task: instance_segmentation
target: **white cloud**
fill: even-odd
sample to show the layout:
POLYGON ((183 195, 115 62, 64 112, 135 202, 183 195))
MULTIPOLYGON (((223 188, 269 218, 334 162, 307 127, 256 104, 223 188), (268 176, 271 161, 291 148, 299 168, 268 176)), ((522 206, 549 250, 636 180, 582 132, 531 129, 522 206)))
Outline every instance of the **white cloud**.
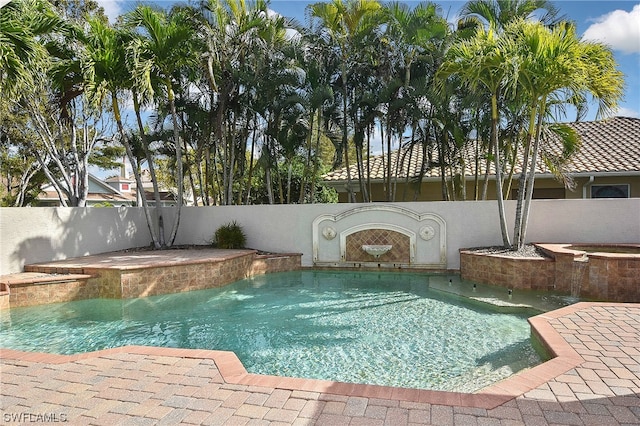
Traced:
POLYGON ((623 107, 619 107, 615 113, 614 116, 618 116, 634 118, 640 118, 640 112, 629 108, 623 107))
POLYGON ((0 0, 0 8, 7 4, 7 2, 8 4, 10 0, 0 0))
POLYGON ((612 49, 621 51, 625 53, 640 53, 640 4, 636 4, 630 12, 620 10, 616 10, 600 17, 586 30, 583 36, 583 40, 598 41, 609 45, 612 49))
POLYGON ((117 17, 124 13, 123 7, 126 1, 120 0, 97 0, 98 5, 104 9, 105 14, 109 19, 110 24, 116 22, 117 17))

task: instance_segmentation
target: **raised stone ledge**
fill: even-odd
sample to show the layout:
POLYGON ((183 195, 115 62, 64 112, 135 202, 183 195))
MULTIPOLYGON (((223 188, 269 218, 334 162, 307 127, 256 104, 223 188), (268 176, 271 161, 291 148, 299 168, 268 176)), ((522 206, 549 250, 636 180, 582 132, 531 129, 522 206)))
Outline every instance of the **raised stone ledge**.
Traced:
POLYGON ((468 249, 460 249, 460 273, 462 279, 481 283, 516 289, 539 290, 549 290, 554 289, 555 281, 555 264, 553 259, 540 257, 516 257, 475 251, 468 249))
POLYGON ((640 244, 579 245, 565 244, 534 244, 549 257, 515 257, 466 249, 460 249, 461 279, 516 289, 553 290, 587 300, 615 302, 640 302, 640 254, 633 250, 640 250, 640 244), (606 252, 606 248, 628 248, 632 253, 620 253, 606 252), (590 251, 580 250, 581 245, 596 250, 590 251))
POLYGON ((63 273, 25 272, 0 276, 0 310, 12 307, 20 307, 38 305, 44 303, 53 303, 97 297, 98 293, 88 282, 94 276, 89 274, 63 273))
POLYGON ((24 266, 29 272, 0 276, 0 309, 22 306, 29 306, 93 298, 134 298, 219 287, 241 279, 261 274, 301 269, 301 253, 257 254, 256 250, 215 250, 186 252, 182 250, 174 253, 165 252, 113 253, 24 266))

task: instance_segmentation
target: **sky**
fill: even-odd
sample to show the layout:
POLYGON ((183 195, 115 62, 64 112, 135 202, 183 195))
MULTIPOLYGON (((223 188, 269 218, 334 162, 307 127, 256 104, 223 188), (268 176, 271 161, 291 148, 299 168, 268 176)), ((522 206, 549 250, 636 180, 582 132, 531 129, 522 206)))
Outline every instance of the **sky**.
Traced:
MULTIPOLYGON (((584 0, 562 0, 553 2, 562 15, 576 23, 578 34, 585 40, 599 41, 611 47, 620 70, 625 76, 625 95, 615 115, 640 118, 640 2, 636 0, 632 1, 584 0)), ((305 23, 305 7, 312 2, 305 0, 271 0, 270 7, 281 15, 295 19, 301 23, 305 23)), ((97 0, 113 22, 117 16, 135 7, 138 2, 117 0, 97 0)), ((465 1, 439 1, 434 1, 441 6, 445 17, 452 23, 456 22, 458 12, 465 1)), ((597 107, 591 106, 585 120, 596 120, 597 107)), ((153 2, 169 9, 176 2, 168 0, 153 2)), ((419 3, 415 1, 405 1, 410 5, 419 3)), ((572 121, 575 117, 568 117, 567 121, 572 121)))

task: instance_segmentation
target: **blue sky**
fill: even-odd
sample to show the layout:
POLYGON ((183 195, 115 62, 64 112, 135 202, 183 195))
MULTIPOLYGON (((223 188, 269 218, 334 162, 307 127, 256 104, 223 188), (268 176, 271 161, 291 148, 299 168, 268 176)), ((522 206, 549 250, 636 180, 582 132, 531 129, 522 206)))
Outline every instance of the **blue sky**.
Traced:
MULTIPOLYGON (((640 118, 640 1, 625 1, 563 0, 554 2, 562 14, 576 23, 579 34, 585 39, 603 42, 612 48, 620 70, 624 73, 626 82, 625 96, 616 115, 640 118)), ((305 22, 305 7, 312 2, 305 0, 270 0, 271 8, 282 15, 296 19, 301 23, 305 22)), ((112 19, 136 6, 136 1, 98 0, 112 19)), ((435 1, 442 7, 444 15, 452 22, 456 22, 456 17, 464 1, 435 1)), ((586 119, 591 120, 595 119, 596 111, 595 106, 590 109, 586 119)), ((154 1, 165 7, 170 7, 175 1, 154 1)), ((414 1, 406 1, 410 5, 419 3, 414 1)))

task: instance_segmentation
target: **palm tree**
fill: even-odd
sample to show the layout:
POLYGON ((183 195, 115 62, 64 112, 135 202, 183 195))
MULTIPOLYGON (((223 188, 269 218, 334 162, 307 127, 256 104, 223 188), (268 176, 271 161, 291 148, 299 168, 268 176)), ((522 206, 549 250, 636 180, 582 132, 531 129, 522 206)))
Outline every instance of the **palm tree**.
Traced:
POLYGON ((313 203, 315 188, 315 178, 318 173, 319 159, 319 146, 322 133, 322 123, 323 111, 326 105, 333 102, 334 97, 330 82, 332 64, 328 60, 329 56, 324 44, 308 31, 305 35, 301 62, 305 72, 305 83, 303 89, 303 95, 305 99, 305 107, 308 112, 308 135, 305 165, 301 185, 299 203, 305 203, 306 185, 310 180, 309 200, 313 203), (313 139, 315 134, 315 143, 313 139))
MULTIPOLYGON (((268 37, 273 36, 271 41, 281 38, 285 30, 283 20, 269 18, 267 4, 263 1, 258 1, 252 7, 243 0, 209 0, 201 3, 198 22, 199 33, 204 47, 202 58, 202 69, 208 85, 212 113, 214 117, 214 131, 212 145, 217 154, 214 158, 220 158, 221 182, 217 183, 221 192, 219 201, 223 204, 232 204, 236 172, 244 169, 244 144, 250 121, 255 129, 252 145, 254 149, 258 133, 258 115, 254 108, 259 91, 257 86, 262 83, 267 84, 261 74, 268 71, 269 65, 263 61, 269 44, 268 37)), ((248 167, 253 174, 253 160, 248 167)), ((219 181, 217 170, 214 174, 219 181)))
MULTIPOLYGON (((89 94, 98 102, 105 94, 110 96, 112 109, 122 143, 125 147, 127 157, 134 170, 134 175, 139 192, 143 187, 139 171, 135 167, 136 161, 133 148, 123 124, 120 108, 120 98, 130 85, 130 77, 126 61, 126 48, 132 40, 132 35, 126 31, 113 29, 103 19, 92 18, 88 20, 89 31, 84 41, 84 54, 81 60, 81 65, 89 94)), ((147 223, 154 247, 158 249, 165 246, 162 230, 159 239, 155 229, 146 198, 143 193, 141 200, 147 223)), ((163 225, 162 215, 158 215, 160 231, 163 225)))
MULTIPOLYGON (((469 0, 460 10, 461 19, 458 23, 458 29, 457 34, 462 38, 467 38, 479 25, 488 28, 492 28, 500 35, 503 31, 505 26, 514 21, 521 19, 527 19, 538 20, 548 27, 560 22, 559 11, 550 0, 469 0)), ((499 144, 502 148, 506 166, 508 170, 507 184, 503 196, 508 198, 517 156, 521 144, 520 135, 524 130, 522 126, 527 124, 521 120, 514 120, 508 127, 508 131, 499 133, 499 144)), ((522 103, 518 96, 513 96, 509 99, 504 99, 499 105, 505 116, 518 117, 521 113, 522 103)), ((489 163, 492 149, 489 143, 489 153, 487 160, 482 199, 486 198, 488 179, 489 163)), ((479 128, 475 130, 479 135, 486 132, 479 128)))
POLYGON ((540 21, 546 25, 552 25, 559 22, 558 10, 551 1, 547 0, 469 0, 460 10, 461 21, 458 26, 465 28, 470 26, 483 25, 491 27, 500 32, 510 22, 520 19, 527 19, 537 17, 540 21))
MULTIPOLYGON (((439 72, 442 78, 457 74, 472 89, 483 89, 491 94, 492 116, 491 137, 496 173, 497 194, 504 245, 517 250, 523 247, 533 191, 536 163, 541 151, 543 129, 547 128, 558 134, 564 146, 562 156, 567 157, 576 149, 576 135, 568 127, 550 123, 553 116, 551 107, 562 110, 568 105, 578 105, 579 111, 588 97, 598 100, 600 106, 599 115, 612 110, 620 99, 623 83, 621 74, 617 69, 610 50, 599 44, 580 42, 572 24, 557 24, 552 29, 539 22, 516 19, 504 26, 501 34, 497 36, 491 26, 487 30, 480 26, 474 37, 457 43, 448 52, 449 59, 439 72), (525 111, 528 117, 521 120, 528 125, 524 141, 523 164, 520 179, 514 231, 514 245, 510 244, 502 205, 501 170, 500 151, 498 143, 499 99, 525 111)), ((517 118, 511 118, 507 128, 515 124, 517 118)))
POLYGON ((154 74, 163 84, 172 119, 173 131, 173 141, 176 157, 176 179, 177 193, 176 197, 177 207, 173 226, 168 241, 169 246, 173 245, 180 222, 181 211, 184 200, 183 196, 184 188, 183 177, 182 146, 175 103, 175 94, 174 87, 177 75, 187 65, 194 62, 194 53, 189 46, 194 38, 194 32, 183 10, 177 9, 167 15, 164 11, 157 10, 149 6, 139 6, 126 17, 127 24, 139 30, 143 37, 142 49, 150 67, 149 72, 154 74))
MULTIPOLYGON (((599 102, 598 116, 614 111, 622 95, 623 83, 622 74, 618 71, 610 49, 601 44, 581 41, 577 35, 573 24, 566 23, 550 29, 537 22, 523 21, 516 21, 505 28, 505 44, 510 44, 509 49, 517 53, 517 83, 527 95, 529 115, 529 126, 526 137, 523 167, 519 183, 520 187, 516 211, 514 235, 514 249, 521 249, 524 245, 535 176, 536 162, 539 154, 542 130, 549 121, 549 106, 553 104, 557 105, 583 103, 589 96, 599 102)), ((567 126, 555 127, 560 137, 564 136, 565 146, 576 137, 567 126)))
POLYGON ((350 103, 350 92, 351 82, 349 76, 351 69, 356 63, 355 58, 359 56, 363 46, 360 42, 365 39, 376 29, 378 16, 382 5, 376 0, 333 0, 329 3, 317 3, 310 5, 311 17, 320 20, 321 30, 332 43, 339 59, 340 67, 339 77, 342 101, 342 136, 340 149, 344 155, 345 165, 347 172, 347 187, 350 202, 355 202, 355 198, 351 184, 351 177, 348 150, 350 103))
POLYGON ((41 0, 14 0, 3 6, 0 13, 0 90, 4 98, 15 95, 20 93, 21 88, 31 86, 42 76, 46 69, 46 61, 48 54, 44 44, 40 42, 39 36, 46 35, 56 29, 63 27, 63 22, 54 11, 49 2, 41 0))
MULTIPOLYGON (((432 94, 427 91, 439 63, 444 44, 449 35, 449 25, 441 15, 439 7, 433 3, 422 3, 411 9, 405 4, 394 2, 385 7, 386 25, 385 38, 388 42, 387 51, 390 56, 391 78, 385 92, 390 93, 391 98, 387 100, 389 106, 387 110, 388 118, 387 138, 390 142, 390 136, 394 131, 399 141, 405 133, 407 125, 411 126, 411 137, 409 145, 416 143, 415 135, 419 121, 429 121, 422 105, 427 98, 433 104, 432 94), (392 118, 400 121, 396 122, 392 118)), ((397 171, 388 170, 386 174, 387 179, 388 199, 392 200, 395 195, 391 181, 391 176, 397 176, 397 171)), ((387 164, 390 163, 391 145, 387 145, 387 164)), ((414 150, 408 150, 410 156, 414 150)))
POLYGON ((445 79, 452 75, 456 75, 473 91, 479 91, 487 93, 491 99, 491 131, 490 135, 493 152, 496 181, 496 195, 498 206, 501 231, 503 243, 506 248, 511 246, 504 207, 504 201, 502 185, 503 181, 502 172, 503 165, 501 159, 498 138, 500 116, 498 106, 499 100, 505 88, 512 84, 512 77, 511 62, 507 52, 498 48, 498 36, 492 28, 486 30, 482 27, 478 27, 475 36, 468 40, 460 40, 451 47, 447 54, 447 60, 438 71, 441 86, 444 84, 445 79))
POLYGON ((293 160, 304 141, 308 132, 303 97, 300 90, 304 87, 305 73, 300 67, 300 61, 296 59, 301 53, 301 45, 298 40, 287 36, 287 29, 293 27, 292 23, 281 17, 277 16, 266 16, 257 28, 258 39, 251 56, 261 77, 252 83, 256 93, 253 99, 254 112, 261 116, 265 124, 262 165, 265 169, 266 183, 271 202, 273 198, 270 183, 273 167, 279 180, 280 192, 280 202, 286 202, 290 201, 293 160), (280 179, 281 173, 277 173, 278 161, 282 158, 288 168, 287 191, 283 191, 280 179))

